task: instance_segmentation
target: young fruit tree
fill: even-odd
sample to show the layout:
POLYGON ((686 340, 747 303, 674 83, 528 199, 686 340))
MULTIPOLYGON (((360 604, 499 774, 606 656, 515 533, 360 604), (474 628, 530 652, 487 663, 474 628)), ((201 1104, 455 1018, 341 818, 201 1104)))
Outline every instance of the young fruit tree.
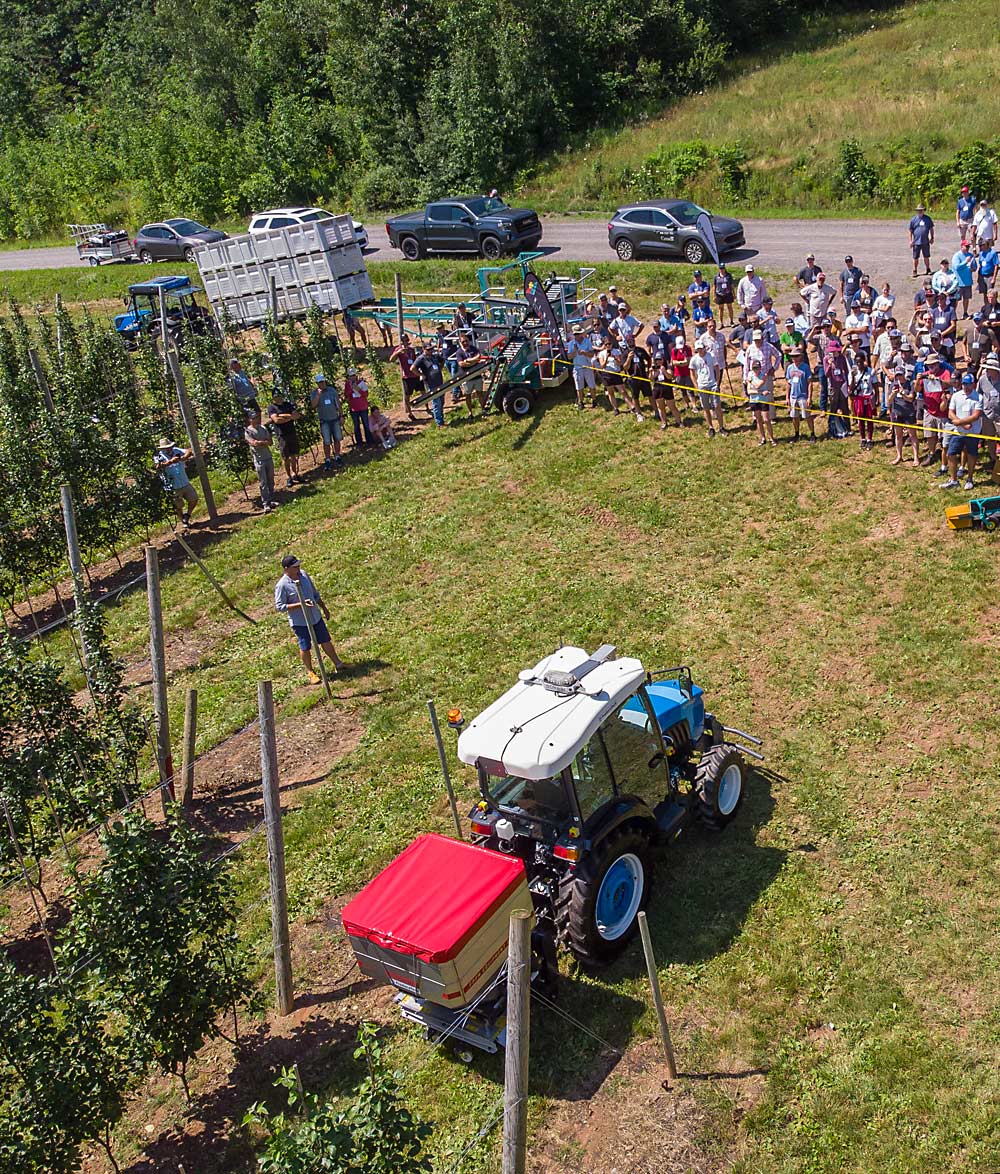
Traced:
POLYGON ((45 1171, 49 1174, 72 1174, 80 1168, 81 1147, 94 1143, 103 1146, 114 1169, 118 1170, 111 1148, 110 1131, 121 1115, 135 1071, 121 1037, 109 1033, 99 1009, 71 985, 64 986, 57 978, 39 979, 19 974, 5 957, 0 956, 0 1169, 13 1172, 45 1171))
POLYGON ((226 866, 207 858, 204 838, 186 822, 179 808, 173 808, 166 827, 158 827, 134 810, 101 833, 104 860, 92 874, 76 882, 72 915, 59 955, 68 968, 82 967, 90 977, 95 997, 107 1012, 123 1021, 139 1059, 178 1076, 188 1099, 187 1066, 206 1039, 223 1034, 218 1020, 225 1011, 236 1025, 238 1007, 259 1003, 235 929, 235 900, 226 866))
POLYGON ((369 1071, 352 1100, 322 1103, 316 1095, 302 1092, 295 1071, 284 1069, 275 1086, 286 1089, 291 1113, 272 1114, 261 1102, 250 1106, 243 1125, 264 1127, 268 1137, 258 1158, 258 1169, 265 1174, 314 1174, 320 1170, 332 1174, 424 1174, 432 1169, 431 1160, 424 1147, 432 1128, 413 1114, 403 1103, 398 1084, 384 1061, 374 1024, 362 1023, 354 1059, 365 1059, 369 1071))

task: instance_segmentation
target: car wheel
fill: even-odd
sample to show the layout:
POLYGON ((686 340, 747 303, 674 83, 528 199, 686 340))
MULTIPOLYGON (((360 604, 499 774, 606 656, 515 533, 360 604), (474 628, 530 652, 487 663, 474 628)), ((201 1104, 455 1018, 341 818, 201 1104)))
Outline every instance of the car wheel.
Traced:
POLYGON ((626 262, 634 259, 635 251, 632 241, 627 238, 621 238, 616 243, 615 250, 619 259, 626 262))
POLYGON ((195 263, 195 249, 191 247, 186 247, 183 252, 184 260, 189 263, 195 263))
POLYGON ((689 240, 684 246, 684 253, 685 257, 689 263, 697 265, 705 261, 707 254, 707 250, 702 242, 695 240, 689 240))
POLYGON ((97 256, 92 256, 88 259, 90 267, 98 267, 100 264, 100 260, 97 256))
POLYGON ((151 253, 148 250, 144 249, 139 252, 139 258, 142 263, 148 265, 153 263, 153 258, 151 253))
POLYGON ((422 252, 420 244, 415 237, 407 236, 402 238, 399 246, 404 258, 410 261, 416 261, 420 259, 422 252))
POLYGON ((490 236, 486 236, 481 242, 480 248, 481 256, 485 259, 493 261, 498 260, 502 254, 502 247, 500 242, 497 238, 490 236))

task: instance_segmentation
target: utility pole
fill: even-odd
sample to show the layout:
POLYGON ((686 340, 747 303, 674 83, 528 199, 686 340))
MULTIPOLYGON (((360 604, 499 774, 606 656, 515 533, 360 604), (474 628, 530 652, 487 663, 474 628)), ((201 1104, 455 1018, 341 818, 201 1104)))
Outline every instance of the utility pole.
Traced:
POLYGON ((526 1174, 527 1110, 529 1062, 531 938, 532 914, 529 910, 515 911, 510 920, 507 986, 503 1144, 502 1157, 502 1174, 526 1174))
POLYGON ((289 1015, 293 1008, 293 998, 284 850, 279 785, 272 681, 259 681, 258 686, 258 702, 262 782, 270 882, 272 935, 276 983, 276 999, 280 1015, 289 1015))

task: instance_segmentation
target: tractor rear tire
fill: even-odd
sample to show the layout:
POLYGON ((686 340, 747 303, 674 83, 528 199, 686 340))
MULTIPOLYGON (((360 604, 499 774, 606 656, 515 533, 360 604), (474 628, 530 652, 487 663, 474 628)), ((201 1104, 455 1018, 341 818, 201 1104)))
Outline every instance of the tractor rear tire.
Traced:
POLYGON ((528 388, 522 387, 509 391, 506 395, 503 403, 504 409, 510 418, 514 420, 522 419, 531 414, 535 404, 535 394, 528 388))
POLYGON ((645 909, 651 888, 651 854, 649 838, 634 826, 627 826, 613 833, 588 854, 561 886, 559 897, 560 934, 564 942, 583 965, 596 966, 608 962, 622 952, 637 932, 639 911, 645 909))
POLYGON ((697 767, 694 784, 696 800, 696 813, 701 823, 710 830, 719 831, 735 817, 743 800, 747 774, 747 766, 744 758, 733 745, 722 744, 713 747, 703 754, 697 767))

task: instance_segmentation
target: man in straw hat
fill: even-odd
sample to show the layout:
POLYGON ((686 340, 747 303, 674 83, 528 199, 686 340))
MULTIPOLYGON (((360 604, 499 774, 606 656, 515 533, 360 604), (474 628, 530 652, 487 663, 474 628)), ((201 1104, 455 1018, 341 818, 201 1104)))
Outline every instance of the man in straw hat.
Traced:
POLYGON ((157 442, 157 449, 153 459, 154 468, 159 473, 164 486, 172 495, 176 514, 186 528, 190 525, 191 517, 199 500, 198 493, 190 481, 186 472, 185 463, 192 455, 191 450, 178 447, 168 437, 161 437, 157 442))

